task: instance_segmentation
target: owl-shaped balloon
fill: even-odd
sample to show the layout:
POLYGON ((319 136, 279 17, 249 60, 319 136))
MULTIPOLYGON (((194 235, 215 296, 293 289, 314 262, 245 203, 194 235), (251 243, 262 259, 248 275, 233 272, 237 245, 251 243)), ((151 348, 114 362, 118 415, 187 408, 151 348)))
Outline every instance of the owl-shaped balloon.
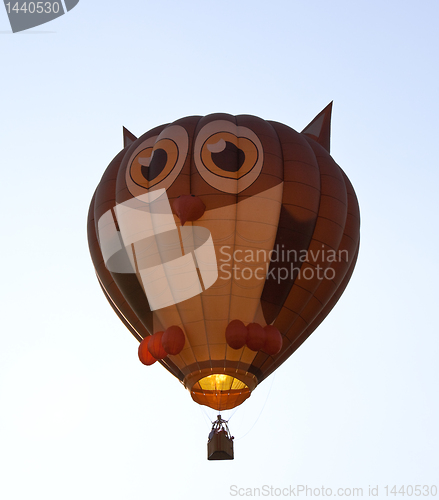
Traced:
POLYGON ((319 325, 341 296, 353 272, 359 248, 359 207, 352 184, 329 154, 331 103, 300 133, 283 124, 248 115, 213 114, 204 117, 190 116, 153 129, 138 138, 124 129, 124 147, 107 168, 91 202, 88 225, 90 251, 102 290, 116 313, 140 344, 139 357, 147 365, 157 360, 182 382, 196 402, 219 410, 230 409, 242 403, 260 383, 291 355, 319 325))

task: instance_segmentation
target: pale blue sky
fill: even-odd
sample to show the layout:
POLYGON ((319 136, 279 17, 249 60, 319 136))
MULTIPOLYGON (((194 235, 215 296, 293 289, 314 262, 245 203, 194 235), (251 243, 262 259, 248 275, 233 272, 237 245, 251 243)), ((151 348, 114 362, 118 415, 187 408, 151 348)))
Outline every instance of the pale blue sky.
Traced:
POLYGON ((0 52, 2 61, 0 131, 2 157, 2 256, 0 382, 0 497, 8 500, 23 499, 229 499, 231 485, 246 487, 305 485, 312 487, 345 488, 379 486, 379 498, 385 498, 385 485, 430 485, 439 483, 438 325, 438 222, 438 30, 439 4, 435 1, 222 1, 107 2, 82 0, 69 14, 29 32, 11 34, 5 10, 0 10, 0 52), (137 359, 137 343, 109 307, 96 280, 88 251, 85 228, 89 201, 105 168, 122 146, 122 124, 137 136, 157 125, 188 115, 214 112, 247 113, 283 122, 299 131, 333 99, 332 155, 351 179, 359 198, 362 220, 360 257, 353 278, 339 304, 306 343, 235 412, 229 425, 236 438, 234 462, 207 462, 206 443, 213 411, 203 412, 179 383, 159 365, 144 368, 137 359))

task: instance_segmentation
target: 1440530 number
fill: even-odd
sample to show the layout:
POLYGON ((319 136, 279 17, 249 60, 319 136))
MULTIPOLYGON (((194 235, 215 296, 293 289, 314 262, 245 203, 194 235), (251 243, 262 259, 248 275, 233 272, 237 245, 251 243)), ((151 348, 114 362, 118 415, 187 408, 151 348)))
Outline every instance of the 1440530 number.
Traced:
POLYGON ((58 2, 24 2, 20 4, 20 2, 15 2, 15 4, 9 2, 5 4, 8 14, 12 12, 19 14, 38 14, 45 13, 47 14, 52 13, 56 14, 60 11, 60 6, 58 2))
POLYGON ((426 485, 408 485, 399 487, 395 485, 393 487, 387 485, 384 487, 386 491, 386 496, 395 496, 399 495, 404 496, 404 495, 411 496, 436 496, 438 491, 437 486, 435 485, 428 486, 426 485))

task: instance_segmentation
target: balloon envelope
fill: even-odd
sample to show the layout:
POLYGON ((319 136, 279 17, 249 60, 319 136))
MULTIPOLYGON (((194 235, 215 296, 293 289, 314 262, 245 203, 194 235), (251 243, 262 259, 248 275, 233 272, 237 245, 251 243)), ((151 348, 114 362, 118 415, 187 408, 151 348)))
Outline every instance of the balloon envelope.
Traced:
POLYGON ((283 124, 248 115, 234 116, 223 114, 187 117, 151 130, 138 138, 124 129, 125 146, 106 169, 91 202, 88 223, 89 246, 100 285, 114 311, 138 341, 150 335, 178 327, 185 335, 178 340, 178 354, 169 354, 158 361, 185 385, 196 402, 220 410, 234 408, 250 396, 252 390, 290 356, 320 324, 341 296, 353 272, 359 248, 359 207, 352 184, 329 154, 331 104, 300 133, 283 124), (271 347, 264 352, 266 331, 281 332, 271 347), (247 332, 230 328, 232 342, 228 344, 226 334, 229 324, 236 325, 237 320, 247 327, 247 332), (275 330, 265 329, 270 324, 275 330))

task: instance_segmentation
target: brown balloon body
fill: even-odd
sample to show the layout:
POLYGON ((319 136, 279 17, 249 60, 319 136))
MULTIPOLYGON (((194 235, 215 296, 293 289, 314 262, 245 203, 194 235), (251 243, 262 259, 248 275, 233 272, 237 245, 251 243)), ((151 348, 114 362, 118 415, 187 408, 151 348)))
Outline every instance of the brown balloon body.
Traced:
MULTIPOLYGON (((285 125, 248 115, 233 116, 225 114, 187 117, 156 128, 137 138, 124 129, 125 146, 107 168, 92 199, 88 220, 89 247, 100 285, 114 311, 138 341, 160 332, 169 332, 151 349, 160 357, 159 362, 185 385, 195 401, 219 410, 230 409, 242 403, 260 383, 295 352, 330 312, 342 294, 352 274, 358 254, 360 218, 358 202, 351 182, 329 154, 331 104, 300 133, 285 125), (158 234, 137 235, 146 230, 130 214, 136 210, 153 220, 157 213, 152 204, 160 194, 164 207, 161 221, 165 220, 169 231, 151 226, 158 234), (171 252, 167 237, 172 234, 177 243, 171 252)), ((152 362, 150 352, 142 361, 152 362)))

